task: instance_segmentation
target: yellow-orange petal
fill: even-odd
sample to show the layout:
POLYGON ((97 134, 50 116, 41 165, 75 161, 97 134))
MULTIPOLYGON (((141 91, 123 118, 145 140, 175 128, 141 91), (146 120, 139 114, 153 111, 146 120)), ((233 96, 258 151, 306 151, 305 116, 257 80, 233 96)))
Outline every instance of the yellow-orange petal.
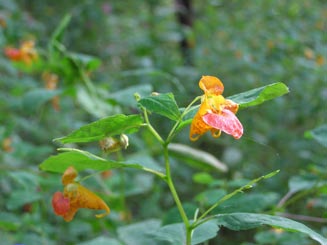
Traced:
POLYGON ((190 129, 190 133, 189 137, 191 141, 195 141, 197 140, 205 133, 209 130, 210 130, 211 127, 209 126, 203 121, 202 116, 199 112, 201 111, 198 111, 198 112, 193 119, 192 122, 190 129))
POLYGON ((222 94, 224 90, 224 86, 222 82, 217 77, 211 76, 202 76, 202 77, 199 82, 199 87, 206 93, 204 94, 220 95, 222 94))
POLYGON ((225 110, 226 109, 229 110, 235 114, 237 113, 239 106, 239 105, 231 100, 227 99, 226 98, 223 106, 225 110))
POLYGON ((64 173, 62 177, 62 182, 64 186, 68 185, 70 183, 74 182, 74 180, 77 176, 77 172, 75 168, 72 166, 71 166, 67 168, 64 173))
POLYGON ((99 218, 103 217, 109 214, 110 213, 110 209, 107 205, 101 198, 91 191, 83 186, 77 183, 73 183, 67 185, 64 190, 64 196, 69 198, 70 202, 70 206, 72 210, 76 210, 80 208, 85 208, 97 210, 105 210, 105 213, 101 214, 97 214, 96 217, 99 218))

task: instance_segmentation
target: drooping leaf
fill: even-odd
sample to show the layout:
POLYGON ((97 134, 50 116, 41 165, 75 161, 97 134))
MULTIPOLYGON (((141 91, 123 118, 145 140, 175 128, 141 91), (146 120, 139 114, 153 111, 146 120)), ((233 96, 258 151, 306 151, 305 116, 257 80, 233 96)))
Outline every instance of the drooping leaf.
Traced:
POLYGON ((86 142, 97 141, 102 139, 106 137, 118 135, 124 133, 132 133, 136 132, 143 122, 141 115, 128 115, 128 116, 121 114, 117 114, 119 115, 110 116, 91 123, 83 126, 73 132, 67 136, 60 138, 54 139, 63 143, 82 142, 86 142))
POLYGON ((53 172, 62 173, 70 166, 72 166, 78 171, 89 169, 101 171, 118 168, 126 168, 145 169, 141 165, 137 164, 128 164, 111 160, 106 160, 98 157, 87 152, 82 151, 78 150, 79 151, 73 151, 61 153, 57 155, 51 156, 44 161, 39 165, 39 168, 44 171, 48 171, 53 172))
POLYGON ((223 172, 227 172, 228 171, 228 167, 213 155, 207 152, 201 150, 195 149, 186 145, 180 144, 171 143, 168 147, 172 155, 178 158, 182 158, 184 162, 190 164, 191 166, 199 168, 203 170, 207 169, 208 170, 218 170, 223 172))
POLYGON ((180 112, 178 108, 177 104, 172 93, 168 93, 164 94, 154 95, 140 99, 138 103, 145 108, 151 112, 164 116, 172 120, 178 120, 180 116, 180 112))
POLYGON ((227 98, 233 101, 238 104, 239 104, 240 108, 244 108, 252 106, 258 105, 267 101, 283 95, 289 92, 288 88, 284 83, 278 82, 254 89, 241 93, 231 96, 227 98))
POLYGON ((215 218, 216 224, 219 226, 223 226, 229 229, 238 231, 239 230, 244 230, 251 229, 259 227, 263 225, 267 225, 278 228, 293 232, 299 232, 307 235, 318 242, 323 245, 327 245, 327 239, 322 236, 313 230, 303 224, 284 217, 275 216, 263 214, 245 213, 232 213, 228 214, 224 214, 216 215, 215 218))

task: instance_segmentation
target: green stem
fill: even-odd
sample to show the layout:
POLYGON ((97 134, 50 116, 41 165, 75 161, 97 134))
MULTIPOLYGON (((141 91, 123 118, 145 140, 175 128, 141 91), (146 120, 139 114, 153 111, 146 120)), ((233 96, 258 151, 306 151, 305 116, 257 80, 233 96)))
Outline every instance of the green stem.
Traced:
POLYGON ((201 96, 197 96, 185 109, 178 120, 177 120, 175 124, 171 130, 167 138, 166 142, 169 143, 171 142, 176 133, 178 127, 182 121, 185 116, 186 115, 187 115, 191 108, 194 103, 195 103, 203 97, 201 96))
POLYGON ((145 108, 142 108, 146 125, 155 138, 160 142, 163 147, 165 166, 166 171, 166 175, 157 175, 166 181, 176 205, 181 217, 184 224, 185 229, 186 233, 186 245, 191 245, 191 241, 193 228, 190 224, 189 220, 183 207, 181 201, 177 192, 172 178, 170 166, 168 146, 175 134, 177 130, 179 125, 182 121, 184 116, 188 113, 192 105, 202 97, 200 96, 194 99, 183 112, 179 119, 175 124, 167 137, 165 142, 158 133, 152 126, 149 120, 147 112, 145 108))
POLYGON ((278 170, 265 175, 251 181, 245 185, 241 187, 226 195, 219 200, 204 212, 191 226, 191 229, 193 229, 209 220, 210 219, 212 218, 206 216, 212 211, 222 203, 236 195, 236 194, 241 193, 246 190, 252 188, 254 184, 264 179, 270 178, 279 172, 279 170, 278 170))
POLYGON ((148 115, 146 109, 142 107, 143 112, 145 121, 146 123, 146 125, 150 131, 159 142, 163 145, 165 144, 164 140, 161 137, 157 132, 152 126, 149 120, 148 115))
POLYGON ((186 245, 190 245, 191 243, 191 233, 190 224, 186 214, 179 197, 174 185, 171 174, 170 163, 169 161, 168 144, 164 145, 164 153, 166 172, 166 181, 175 202, 178 210, 180 214, 182 219, 185 226, 186 234, 186 245))

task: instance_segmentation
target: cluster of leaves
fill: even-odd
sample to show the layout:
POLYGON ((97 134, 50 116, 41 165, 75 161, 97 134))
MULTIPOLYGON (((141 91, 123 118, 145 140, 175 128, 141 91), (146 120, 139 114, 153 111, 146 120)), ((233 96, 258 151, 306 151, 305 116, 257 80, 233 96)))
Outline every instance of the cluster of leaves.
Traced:
MULTIPOLYGON (((79 219, 67 224, 54 216, 50 208, 51 195, 60 188, 59 176, 42 172, 37 169, 38 164, 55 151, 58 144, 50 141, 99 118, 117 113, 132 114, 137 111, 134 95, 137 91, 141 96, 145 107, 151 108, 151 97, 145 97, 154 90, 162 92, 173 91, 180 105, 185 105, 196 92, 195 85, 201 74, 214 74, 228 82, 227 95, 263 86, 275 81, 286 81, 292 92, 291 96, 260 107, 260 111, 249 109, 241 117, 246 128, 245 139, 233 144, 224 136, 217 142, 207 137, 196 145, 214 155, 179 144, 187 142, 188 130, 181 130, 176 144, 171 144, 172 164, 174 174, 182 199, 190 201, 184 204, 187 215, 191 218, 199 205, 202 211, 227 194, 245 186, 251 179, 280 168, 280 174, 261 183, 255 190, 229 199, 213 211, 218 215, 201 229, 209 232, 194 243, 213 237, 221 226, 238 230, 258 227, 264 224, 300 231, 323 243, 323 238, 300 224, 289 221, 285 223, 276 218, 243 214, 224 216, 225 213, 246 212, 268 212, 305 220, 319 232, 326 234, 325 204, 326 198, 326 131, 324 102, 326 98, 326 79, 324 75, 326 67, 326 36, 322 33, 326 26, 322 20, 326 17, 326 4, 317 0, 311 2, 294 0, 285 2, 281 1, 216 1, 194 2, 194 21, 192 29, 181 29, 176 22, 174 6, 171 1, 119 1, 109 4, 105 1, 84 1, 77 5, 68 1, 51 4, 47 1, 1 1, 0 15, 0 48, 10 45, 17 46, 22 40, 34 38, 40 55, 40 61, 32 67, 27 67, 12 63, 4 56, 0 57, 1 68, 0 139, 2 143, 0 183, 0 236, 5 243, 42 244, 70 243, 97 244, 144 244, 155 239, 165 244, 169 242, 177 244, 184 239, 180 231, 182 227, 169 192, 158 180, 148 173, 119 169, 126 166, 119 155, 113 155, 103 164, 103 156, 97 144, 80 144, 87 141, 66 141, 70 147, 82 147, 84 151, 68 151, 48 159, 57 161, 56 157, 65 156, 74 163, 86 163, 76 166, 80 171, 91 163, 94 170, 117 169, 85 182, 98 190, 103 190, 102 195, 114 211, 107 220, 96 220, 87 212, 79 213, 79 219), (187 33, 192 47, 193 67, 184 66, 179 50, 180 33, 187 33), (59 89, 51 91, 45 90, 41 80, 43 70, 55 73, 60 77, 59 89), (61 111, 55 111, 49 102, 55 96, 60 96, 61 111), (117 239, 99 236, 104 230, 117 239), (86 151, 101 155, 101 159, 96 159, 86 151), (65 12, 71 12, 72 16, 64 17, 65 12), (217 161, 217 157, 228 164, 217 161), (180 163, 187 162, 191 167, 180 163), (288 182, 289 190, 284 189, 288 182)), ((152 169, 162 171, 159 146, 147 131, 141 130, 139 134, 130 135, 131 144, 124 159, 137 169, 152 169)), ((240 233, 239 239, 222 228, 218 238, 221 243, 265 244, 309 244, 307 237, 296 233, 257 229, 252 233, 240 233)), ((251 105, 247 94, 232 99, 244 105, 251 105)), ((65 165, 50 164, 53 172, 62 172, 65 165)), ((168 123, 160 124, 160 131, 169 132, 168 123)), ((131 122, 138 124, 141 119, 127 116, 131 122)), ((173 121, 179 113, 175 110, 169 115, 173 121)), ((154 124, 163 120, 159 116, 153 115, 154 124)), ((279 82, 273 86, 283 86, 279 82)), ((92 139, 100 139, 102 134, 92 139)), ((253 91, 262 94, 262 90, 253 91)))

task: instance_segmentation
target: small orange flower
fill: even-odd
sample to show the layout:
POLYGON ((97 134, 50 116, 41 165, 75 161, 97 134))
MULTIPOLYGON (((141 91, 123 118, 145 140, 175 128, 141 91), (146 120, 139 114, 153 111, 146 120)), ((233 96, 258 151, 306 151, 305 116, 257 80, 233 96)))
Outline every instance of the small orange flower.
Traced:
POLYGON ((29 41, 24 41, 21 45, 19 49, 11 47, 5 47, 4 52, 7 57, 13 61, 21 61, 26 64, 29 65, 38 59, 38 54, 34 47, 34 41, 28 40, 29 41))
POLYGON ((67 168, 62 177, 62 182, 64 186, 64 193, 56 192, 53 196, 52 200, 52 204, 55 214, 59 216, 63 216, 64 220, 68 222, 72 220, 77 211, 81 208, 85 208, 99 210, 105 210, 106 212, 101 214, 97 214, 96 217, 99 218, 103 217, 109 214, 110 210, 106 203, 99 197, 91 191, 86 188, 74 180, 77 176, 77 171, 72 167, 67 168))
POLYGON ((223 83, 217 78, 212 76, 202 76, 198 86, 204 91, 204 95, 199 109, 192 122, 190 132, 190 138, 193 142, 198 139, 205 133, 210 130, 213 137, 217 138, 221 135, 221 131, 231 135, 238 140, 242 136, 243 132, 243 127, 242 125, 235 115, 238 109, 238 104, 230 100, 226 99, 221 95, 224 89, 223 83))
POLYGON ((2 143, 2 148, 5 152, 9 152, 8 153, 13 151, 12 142, 12 138, 10 137, 8 137, 4 139, 2 143))
MULTIPOLYGON (((47 90, 53 90, 57 89, 59 81, 59 79, 57 75, 56 74, 45 71, 42 75, 42 79, 43 79, 45 83, 44 85, 47 90)), ((53 110, 59 111, 60 109, 60 100, 59 96, 54 96, 51 101, 52 105, 52 107, 55 109, 53 110)))

